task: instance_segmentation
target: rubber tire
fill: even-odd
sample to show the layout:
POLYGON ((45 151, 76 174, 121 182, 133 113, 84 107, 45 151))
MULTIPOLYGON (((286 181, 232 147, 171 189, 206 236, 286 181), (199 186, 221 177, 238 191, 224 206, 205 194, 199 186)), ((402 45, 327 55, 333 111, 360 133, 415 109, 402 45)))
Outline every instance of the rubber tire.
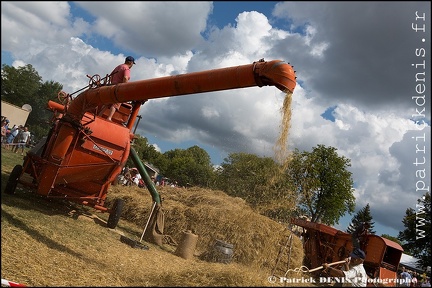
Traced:
POLYGON ((107 223, 108 228, 114 229, 117 225, 120 219, 121 214, 124 206, 124 200, 122 199, 116 199, 116 200, 113 207, 112 212, 111 212, 109 217, 107 223))
POLYGON ((22 165, 16 165, 13 169, 10 175, 8 180, 4 191, 6 194, 13 195, 15 194, 15 192, 18 182, 18 180, 22 173, 23 169, 22 165))

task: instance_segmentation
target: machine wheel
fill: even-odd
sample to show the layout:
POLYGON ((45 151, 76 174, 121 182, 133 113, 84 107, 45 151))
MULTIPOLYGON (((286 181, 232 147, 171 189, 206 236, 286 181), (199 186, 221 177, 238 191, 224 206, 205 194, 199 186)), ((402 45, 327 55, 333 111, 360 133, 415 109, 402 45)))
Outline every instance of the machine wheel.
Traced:
POLYGON ((14 195, 18 182, 18 180, 22 173, 23 169, 22 165, 16 165, 13 169, 10 175, 5 188, 4 192, 7 194, 14 195))
POLYGON ((89 88, 97 88, 101 86, 101 77, 98 74, 91 76, 92 77, 88 76, 90 78, 89 81, 89 88))
POLYGON ((124 200, 122 199, 116 199, 116 200, 113 207, 107 222, 107 226, 112 229, 114 229, 117 225, 120 219, 121 214, 123 209, 124 204, 124 200))

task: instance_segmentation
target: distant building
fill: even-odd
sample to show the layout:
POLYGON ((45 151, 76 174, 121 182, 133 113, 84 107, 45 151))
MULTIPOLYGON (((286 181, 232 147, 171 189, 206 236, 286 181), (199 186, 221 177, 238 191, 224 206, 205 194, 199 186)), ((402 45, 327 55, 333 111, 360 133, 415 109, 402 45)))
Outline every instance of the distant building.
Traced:
POLYGON ((29 115, 31 111, 31 106, 27 104, 26 104, 22 107, 17 106, 2 100, 1 101, 1 116, 5 116, 10 122, 8 127, 12 127, 14 125, 20 126, 18 125, 26 126, 26 123, 29 115))
POLYGON ((159 173, 159 169, 155 168, 154 166, 149 163, 145 162, 144 165, 150 177, 154 177, 155 179, 157 178, 159 173))

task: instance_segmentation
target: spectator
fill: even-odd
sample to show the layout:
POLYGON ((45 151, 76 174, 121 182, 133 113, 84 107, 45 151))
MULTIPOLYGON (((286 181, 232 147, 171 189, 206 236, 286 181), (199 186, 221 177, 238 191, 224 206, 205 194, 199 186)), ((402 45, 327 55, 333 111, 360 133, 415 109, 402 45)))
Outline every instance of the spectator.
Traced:
POLYGON ((24 155, 24 150, 25 146, 29 144, 30 138, 30 133, 28 130, 28 126, 24 127, 16 137, 18 141, 17 140, 17 145, 15 145, 12 149, 13 152, 18 153, 18 149, 21 148, 21 155, 24 155))
POLYGON ((421 287, 431 287, 430 278, 431 277, 425 277, 421 284, 421 287))
MULTIPOLYGON (((110 75, 111 77, 111 84, 126 83, 130 80, 130 70, 135 63, 134 58, 131 56, 127 56, 124 64, 121 64, 114 68, 110 75)), ((115 103, 110 106, 110 112, 108 116, 107 115, 107 120, 111 121, 114 114, 120 107, 122 103, 115 103)))
POLYGON ((14 125, 11 130, 8 136, 7 135, 6 144, 7 149, 9 146, 10 145, 14 145, 14 141, 16 137, 19 133, 22 127, 20 124, 20 126, 14 125))
POLYGON ((1 125, 1 140, 2 146, 6 141, 7 131, 8 129, 6 120, 2 120, 1 125))
POLYGON ((9 118, 8 120, 5 116, 4 118, 5 123, 6 121, 5 129, 6 127, 6 136, 8 136, 10 132, 9 127, 9 122, 10 124, 9 118))
POLYGON ((422 274, 418 274, 418 279, 419 287, 430 287, 430 282, 427 281, 431 280, 429 278, 427 275, 426 270, 425 272, 424 270, 422 274), (429 283, 429 286, 424 286, 428 284, 426 283, 429 283))
POLYGON ((129 170, 130 176, 131 177, 126 176, 128 179, 129 177, 129 185, 137 185, 138 187, 140 176, 138 169, 134 167, 129 170))
POLYGON ((133 175, 133 183, 137 186, 141 186, 140 183, 141 177, 142 179, 140 172, 139 174, 138 170, 133 170, 135 171, 135 175, 133 175))
POLYGON ((419 282, 418 284, 417 273, 414 271, 413 270, 411 284, 410 286, 413 287, 418 287, 419 282))
POLYGON ((408 271, 407 272, 405 267, 402 267, 402 272, 400 274, 400 281, 401 279, 400 287, 409 287, 411 284, 412 277, 410 273, 408 271))
POLYGON ((124 171, 124 178, 123 185, 126 186, 131 186, 133 182, 132 173, 132 169, 129 169, 127 166, 126 169, 124 171))

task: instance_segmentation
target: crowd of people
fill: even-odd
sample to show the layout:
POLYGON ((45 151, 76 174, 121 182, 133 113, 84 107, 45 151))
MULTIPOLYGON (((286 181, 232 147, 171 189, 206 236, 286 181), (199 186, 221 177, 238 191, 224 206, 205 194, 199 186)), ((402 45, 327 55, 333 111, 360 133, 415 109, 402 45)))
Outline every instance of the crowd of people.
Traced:
POLYGON ((400 279, 399 283, 399 287, 431 287, 430 281, 430 277, 427 276, 426 273, 421 274, 407 269, 406 269, 404 265, 401 270, 399 272, 399 279, 400 279))
POLYGON ((133 186, 133 185, 137 186, 141 188, 145 187, 145 185, 140 173, 139 172, 137 168, 130 168, 126 166, 122 171, 122 172, 119 176, 119 183, 124 186, 133 186))
MULTIPOLYGON (((122 171, 120 175, 119 173, 118 180, 118 184, 125 186, 137 186, 141 188, 145 188, 146 186, 142 177, 137 168, 133 167, 134 168, 130 168, 127 166, 125 166, 122 171)), ((178 187, 178 182, 176 181, 170 181, 168 178, 164 177, 160 177, 154 178, 156 177, 152 176, 150 178, 156 186, 163 186, 178 187)))
POLYGON ((12 152, 17 153, 21 152, 21 155, 25 155, 24 154, 25 147, 29 147, 31 143, 32 136, 27 126, 19 125, 14 125, 11 127, 9 127, 10 121, 6 117, 2 116, 1 131, 1 142, 3 148, 12 150, 12 152))

